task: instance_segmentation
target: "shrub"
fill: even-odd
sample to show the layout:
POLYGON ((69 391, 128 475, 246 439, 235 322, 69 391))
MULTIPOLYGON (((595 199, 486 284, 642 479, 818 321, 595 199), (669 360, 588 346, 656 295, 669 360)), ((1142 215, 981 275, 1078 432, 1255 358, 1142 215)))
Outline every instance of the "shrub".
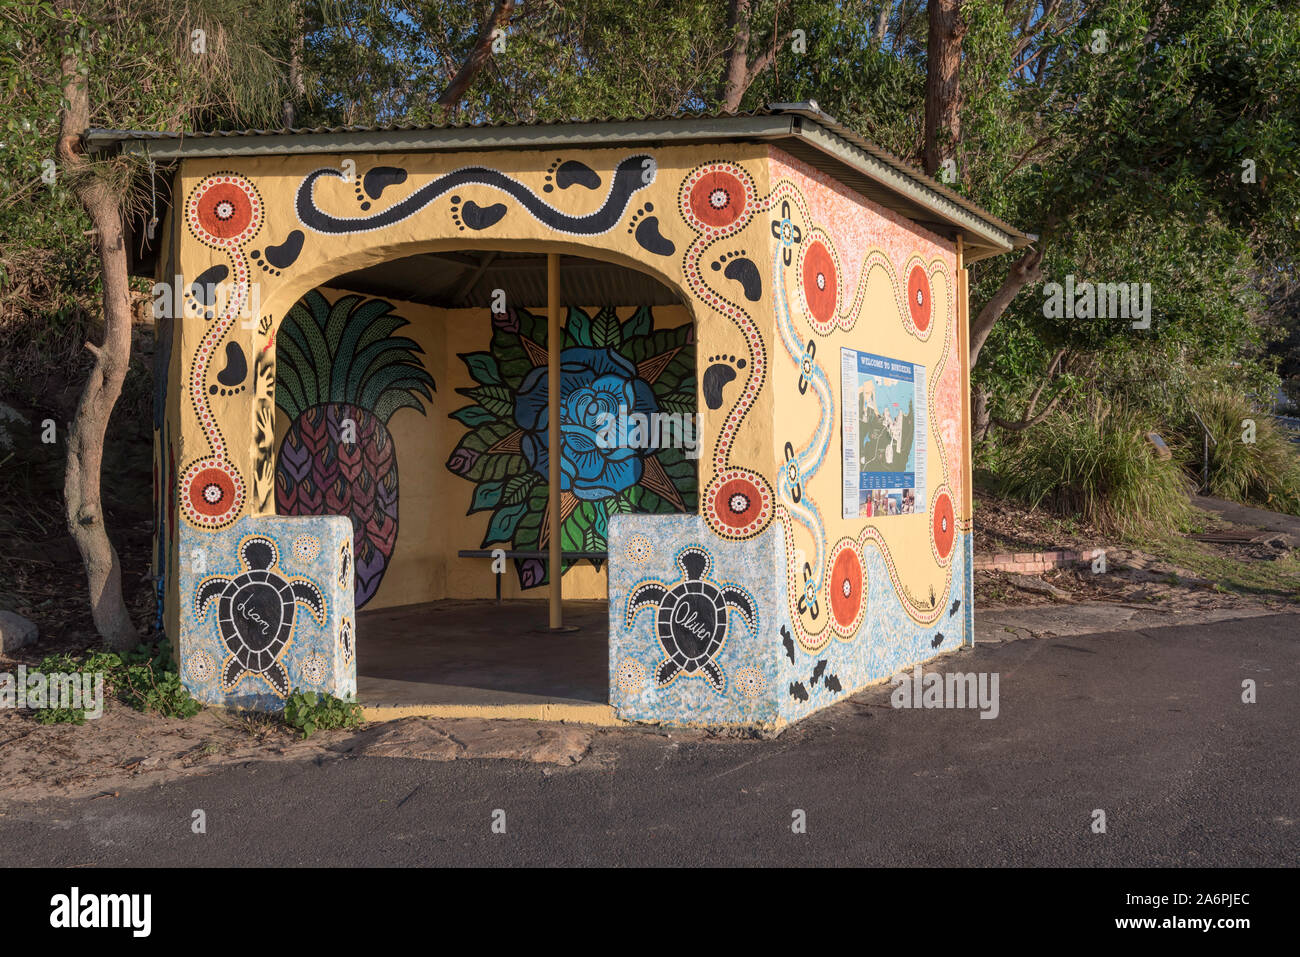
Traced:
MULTIPOLYGON (((186 691, 173 665, 169 643, 164 640, 156 646, 142 644, 132 651, 120 654, 112 652, 89 652, 83 655, 63 654, 44 657, 38 669, 44 674, 103 673, 107 690, 137 711, 154 711, 166 717, 189 718, 201 711, 203 706, 186 691)), ((36 710, 36 721, 47 724, 68 722, 80 725, 85 722, 85 709, 45 709, 36 710)))
POLYGON ((318 730, 350 729, 359 727, 364 721, 362 707, 353 700, 343 700, 328 694, 298 691, 290 695, 284 710, 284 717, 287 724, 301 732, 304 739, 318 730))
MULTIPOLYGON (((1214 439, 1209 449, 1208 494, 1233 501, 1300 515, 1300 449, 1291 442, 1270 416, 1256 410, 1246 396, 1220 389, 1207 390, 1194 394, 1191 403, 1214 439), (1245 441, 1251 435, 1247 425, 1253 421, 1253 441, 1245 441)), ((1181 458, 1185 468, 1199 479, 1203 469, 1203 431, 1189 412, 1179 426, 1186 448, 1181 458)))
POLYGON ((1143 436, 1153 425, 1138 413, 1121 409, 1091 415, 1076 411, 1061 411, 1000 448, 994 458, 1000 491, 1035 507, 1042 506, 1061 514, 1078 517, 1106 531, 1128 536, 1180 526, 1190 518, 1190 483, 1175 461, 1158 459, 1143 436))

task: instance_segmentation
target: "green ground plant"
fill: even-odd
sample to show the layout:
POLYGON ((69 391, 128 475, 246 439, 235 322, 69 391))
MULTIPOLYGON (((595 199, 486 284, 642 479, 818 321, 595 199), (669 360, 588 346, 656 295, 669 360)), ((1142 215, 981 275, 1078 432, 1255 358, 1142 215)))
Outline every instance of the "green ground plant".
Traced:
POLYGON ((1123 537, 1186 526, 1191 517, 1188 495, 1190 484, 1182 469, 1172 460, 1162 461, 1153 453, 1143 435, 1154 427, 1152 416, 1139 410, 1118 407, 1089 410, 1072 408, 1057 412, 1040 426, 1006 441, 985 453, 997 476, 997 490, 1034 507, 1045 507, 1063 515, 1071 515, 1123 537))
MULTIPOLYGON (((1300 516, 1300 450, 1275 423, 1271 417, 1257 410, 1245 394, 1221 389, 1205 389, 1193 395, 1191 404, 1213 437, 1209 450, 1208 495, 1300 516)), ((1190 413, 1178 426, 1183 439, 1181 460, 1188 471, 1200 477, 1203 466, 1202 430, 1190 413)))
MULTIPOLYGON (((42 674, 103 674, 106 692, 138 711, 157 713, 164 717, 188 719, 202 710, 202 705, 185 689, 174 666, 169 643, 165 640, 155 645, 142 644, 133 650, 124 653, 91 651, 79 655, 68 653, 46 656, 37 668, 42 674)), ((85 709, 45 708, 36 710, 35 719, 42 724, 67 723, 82 725, 86 719, 85 709)))
POLYGON ((284 711, 284 719, 289 726, 301 732, 304 739, 319 730, 353 729, 359 727, 364 721, 362 707, 353 699, 340 699, 332 695, 309 691, 296 691, 288 698, 284 711))

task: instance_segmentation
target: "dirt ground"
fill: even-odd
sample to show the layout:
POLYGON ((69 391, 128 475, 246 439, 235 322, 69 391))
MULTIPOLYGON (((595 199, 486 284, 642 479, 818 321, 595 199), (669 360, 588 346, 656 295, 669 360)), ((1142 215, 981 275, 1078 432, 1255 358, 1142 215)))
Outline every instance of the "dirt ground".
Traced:
POLYGON ((473 758, 519 760, 561 768, 582 763, 590 769, 603 770, 611 759, 599 742, 612 735, 647 734, 674 740, 733 739, 738 733, 636 727, 611 729, 556 722, 408 718, 369 725, 355 731, 321 731, 304 740, 275 717, 208 709, 185 721, 140 713, 116 701, 106 701, 103 715, 80 726, 69 724, 41 725, 25 713, 0 709, 0 818, 11 808, 52 797, 71 797, 90 801, 115 799, 126 789, 167 782, 234 764, 305 759, 325 762, 348 754, 447 761, 473 758))
POLYGON ((975 553, 981 555, 1066 549, 1077 551, 1100 548, 1106 552, 1106 573, 1095 573, 1090 562, 1056 569, 1037 576, 990 570, 975 571, 976 609, 1098 601, 1166 607, 1179 610, 1224 609, 1291 611, 1300 604, 1300 543, 1285 536, 1235 524, 1198 509, 1196 526, 1201 537, 1252 538, 1256 541, 1199 541, 1194 535, 1175 532, 1139 542, 1122 542, 1073 519, 1066 519, 976 490, 975 553))

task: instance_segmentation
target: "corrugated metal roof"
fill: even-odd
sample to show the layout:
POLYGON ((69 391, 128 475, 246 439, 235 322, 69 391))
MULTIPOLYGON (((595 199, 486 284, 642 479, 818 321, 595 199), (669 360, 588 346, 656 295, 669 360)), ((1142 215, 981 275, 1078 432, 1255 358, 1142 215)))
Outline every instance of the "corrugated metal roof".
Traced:
POLYGON ((115 142, 130 140, 177 141, 184 139, 228 138, 283 135, 411 132, 428 132, 440 130, 481 130, 519 128, 546 128, 604 123, 682 121, 774 116, 785 111, 773 107, 734 113, 687 111, 668 114, 617 114, 560 120, 500 121, 483 123, 451 122, 434 125, 410 124, 374 124, 256 129, 196 131, 190 132, 127 130, 95 128, 88 131, 86 138, 92 148, 115 142))
POLYGON ((571 147, 760 140, 775 143, 799 159, 837 179, 873 201, 943 235, 962 232, 971 261, 1027 245, 1035 239, 987 212, 973 202, 821 112, 814 102, 772 104, 768 108, 744 113, 684 113, 655 116, 603 117, 591 120, 477 124, 341 126, 268 130, 206 131, 191 133, 93 129, 84 136, 88 150, 118 150, 146 154, 159 161, 186 158, 323 153, 536 148, 559 145, 571 147))

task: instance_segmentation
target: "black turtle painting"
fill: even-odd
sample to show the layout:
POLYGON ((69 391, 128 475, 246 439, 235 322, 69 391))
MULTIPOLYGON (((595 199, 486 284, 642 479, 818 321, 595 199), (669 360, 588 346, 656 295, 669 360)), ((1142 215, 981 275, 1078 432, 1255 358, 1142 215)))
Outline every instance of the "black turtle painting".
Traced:
POLYGON ((289 694, 289 679, 281 658, 292 639, 295 610, 298 603, 302 603, 319 623, 325 624, 326 605, 323 592, 315 582, 303 577, 286 578, 278 568, 280 553, 277 544, 268 537, 254 535, 245 538, 239 545, 240 571, 235 577, 209 576, 199 583, 194 600, 196 617, 203 618, 215 600, 219 633, 230 654, 223 661, 221 678, 224 692, 230 693, 246 675, 261 676, 281 699, 289 694))
POLYGON ((733 583, 718 583, 708 578, 712 565, 711 555, 699 546, 688 546, 677 552, 676 561, 684 577, 669 585, 658 581, 645 581, 634 586, 627 600, 626 619, 629 627, 644 608, 657 607, 656 629, 665 657, 656 670, 656 681, 659 687, 667 686, 680 675, 704 678, 716 693, 724 694, 727 680, 716 659, 726 641, 729 611, 737 613, 753 634, 759 629, 756 604, 748 591, 733 583))

